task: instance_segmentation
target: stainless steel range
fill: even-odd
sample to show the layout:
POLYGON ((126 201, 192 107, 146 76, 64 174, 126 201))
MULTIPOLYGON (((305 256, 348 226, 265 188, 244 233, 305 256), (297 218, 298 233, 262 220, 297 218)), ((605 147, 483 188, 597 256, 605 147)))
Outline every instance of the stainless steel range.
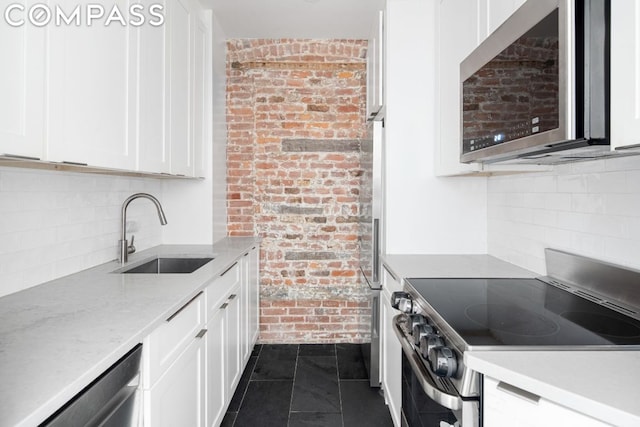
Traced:
POLYGON ((403 423, 408 426, 453 426, 474 427, 482 425, 482 376, 464 365, 464 355, 466 351, 489 350, 640 350, 640 272, 599 261, 555 250, 546 249, 547 276, 538 278, 459 278, 417 278, 405 280, 404 291, 394 293, 391 304, 403 313, 395 317, 395 331, 403 347, 403 396, 402 401, 403 423))

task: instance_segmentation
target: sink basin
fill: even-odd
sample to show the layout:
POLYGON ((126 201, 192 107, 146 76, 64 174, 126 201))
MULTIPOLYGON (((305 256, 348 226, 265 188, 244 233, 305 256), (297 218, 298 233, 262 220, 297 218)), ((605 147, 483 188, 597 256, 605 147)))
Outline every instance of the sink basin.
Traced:
POLYGON ((210 257, 200 258, 179 258, 159 257, 126 270, 120 271, 123 274, 187 274, 195 271, 214 259, 210 257))

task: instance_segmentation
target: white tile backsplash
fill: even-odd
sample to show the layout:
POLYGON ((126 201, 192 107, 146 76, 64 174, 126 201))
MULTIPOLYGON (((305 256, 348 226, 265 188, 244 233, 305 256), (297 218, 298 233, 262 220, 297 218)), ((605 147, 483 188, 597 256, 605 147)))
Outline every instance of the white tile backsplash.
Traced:
POLYGON ((556 166, 552 171, 518 176, 496 176, 488 179, 487 213, 488 217, 488 253, 534 271, 545 275, 543 248, 548 247, 560 249, 640 269, 640 155, 620 158, 576 163, 556 166))
MULTIPOLYGON (((50 171, 41 171, 13 168, 0 168, 0 296, 11 293, 112 260, 117 257, 122 202, 130 195, 137 192, 147 192, 156 196, 162 201, 162 181, 143 178, 131 178, 50 171)), ((147 199, 133 201, 128 210, 128 235, 135 233, 135 246, 140 250, 162 243, 162 231, 155 208, 147 199)))

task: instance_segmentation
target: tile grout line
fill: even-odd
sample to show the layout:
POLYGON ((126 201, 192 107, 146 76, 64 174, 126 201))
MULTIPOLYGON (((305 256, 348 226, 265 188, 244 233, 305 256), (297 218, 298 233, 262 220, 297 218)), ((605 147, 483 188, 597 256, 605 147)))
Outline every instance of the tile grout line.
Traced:
POLYGON ((338 388, 340 407, 340 413, 342 425, 342 427, 346 427, 344 425, 344 420, 343 405, 342 398, 341 381, 339 368, 337 344, 334 344, 335 355, 336 361, 336 372, 338 383, 338 388))
POLYGON ((290 422, 291 412, 293 400, 293 396, 295 385, 295 381, 297 373, 298 364, 300 349, 300 344, 297 345, 296 358, 294 368, 294 374, 291 387, 291 394, 288 411, 287 416, 287 426, 289 426, 290 422))
MULTIPOLYGON (((251 378, 256 367, 261 353, 262 351, 262 346, 260 346, 260 348, 256 357, 256 362, 251 370, 251 374, 249 375, 249 379, 246 386, 239 404, 237 412, 233 422, 230 427, 234 427, 241 409, 248 390, 249 389, 249 385, 252 381, 251 378)), ((233 399, 233 396, 230 398, 233 399)), ((255 349, 255 345, 254 343, 254 347, 255 349)), ((250 357, 251 359, 251 354, 250 357)))

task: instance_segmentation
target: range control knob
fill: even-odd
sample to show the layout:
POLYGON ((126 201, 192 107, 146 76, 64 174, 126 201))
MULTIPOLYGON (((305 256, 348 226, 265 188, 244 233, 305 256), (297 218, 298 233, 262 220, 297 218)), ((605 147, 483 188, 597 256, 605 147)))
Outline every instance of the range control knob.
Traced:
POLYGON ((420 339, 427 336, 430 334, 435 334, 435 329, 431 325, 425 324, 419 324, 415 325, 412 331, 412 335, 414 339, 414 344, 417 348, 420 344, 420 339))
POLYGON ((405 313, 410 313, 413 308, 413 304, 412 297, 406 292, 401 291, 397 291, 392 293, 391 300, 391 306, 395 309, 399 310, 405 313))
POLYGON ((435 347, 429 352, 429 356, 428 358, 431 366, 431 370, 438 376, 443 377, 451 377, 455 375, 457 368, 457 361, 455 353, 448 347, 435 347))
POLYGON ((422 325, 426 325, 427 321, 425 317, 419 314, 410 314, 406 316, 408 320, 407 325, 408 331, 409 333, 413 333, 413 332, 417 326, 422 325))
POLYGON ((421 338, 419 346, 421 355, 424 359, 428 359, 430 351, 434 348, 438 347, 442 347, 445 345, 444 341, 440 335, 434 334, 430 334, 421 338))

